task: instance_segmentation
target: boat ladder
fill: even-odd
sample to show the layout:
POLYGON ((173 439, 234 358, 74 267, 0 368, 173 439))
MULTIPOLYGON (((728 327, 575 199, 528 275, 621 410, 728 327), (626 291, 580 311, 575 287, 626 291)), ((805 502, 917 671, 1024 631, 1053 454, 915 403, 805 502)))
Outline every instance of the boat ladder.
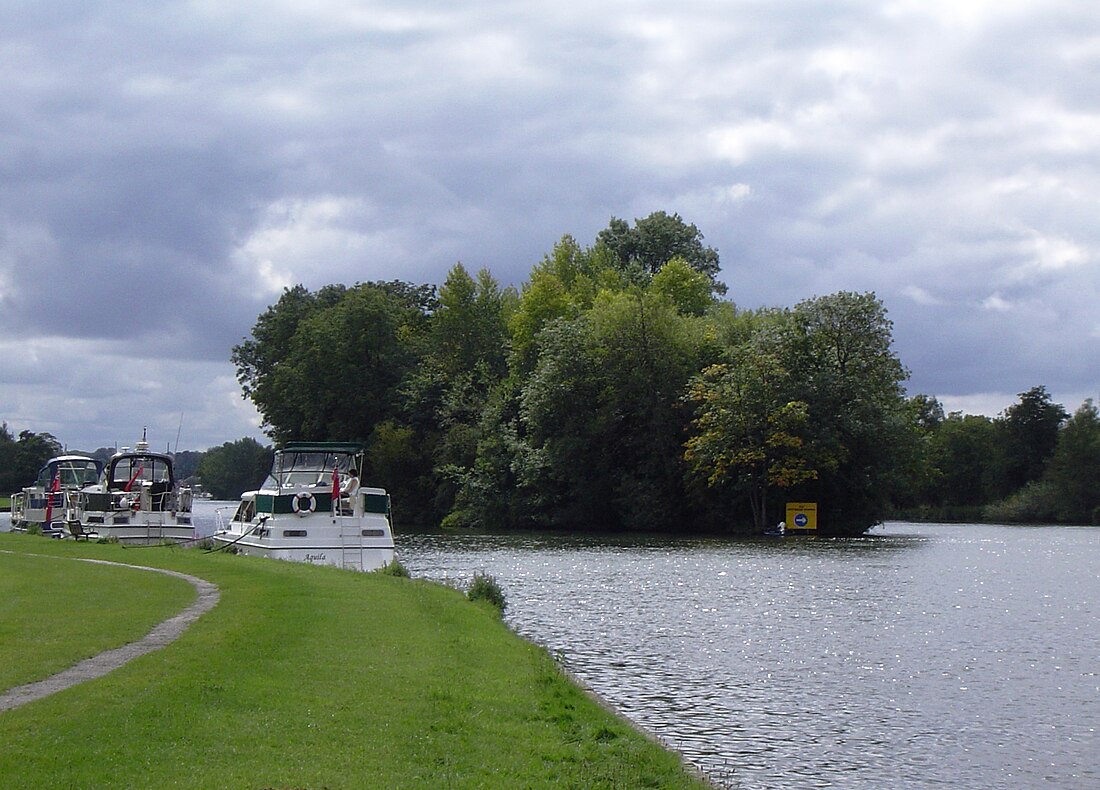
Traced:
POLYGON ((353 524, 341 522, 340 527, 340 533, 342 553, 342 566, 347 569, 362 570, 363 566, 363 543, 361 526, 357 521, 353 524))

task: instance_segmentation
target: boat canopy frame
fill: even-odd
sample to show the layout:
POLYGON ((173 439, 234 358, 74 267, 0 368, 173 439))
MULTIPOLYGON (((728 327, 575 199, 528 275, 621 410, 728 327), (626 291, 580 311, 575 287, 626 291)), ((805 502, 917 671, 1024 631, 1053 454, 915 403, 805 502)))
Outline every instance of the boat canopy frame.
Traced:
POLYGON ((265 489, 271 488, 276 490, 305 487, 331 487, 331 473, 334 467, 342 479, 352 466, 361 471, 365 449, 362 444, 346 442, 299 442, 295 441, 276 448, 270 473, 264 485, 265 489))

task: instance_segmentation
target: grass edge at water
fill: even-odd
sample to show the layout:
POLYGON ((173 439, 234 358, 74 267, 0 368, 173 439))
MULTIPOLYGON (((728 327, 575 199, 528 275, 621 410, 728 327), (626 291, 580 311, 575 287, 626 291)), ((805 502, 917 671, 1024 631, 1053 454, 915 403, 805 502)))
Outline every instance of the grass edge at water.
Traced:
POLYGON ((0 775, 8 786, 90 786, 109 779, 112 786, 372 786, 367 778, 385 776, 388 787, 704 787, 673 754, 630 725, 566 675, 546 651, 516 636, 489 608, 469 603, 459 591, 425 581, 182 550, 127 551, 120 546, 90 546, 0 535, 0 549, 13 542, 60 555, 80 555, 166 567, 208 579, 222 588, 222 602, 175 643, 104 678, 0 716, 0 738, 13 746, 0 755, 0 775))

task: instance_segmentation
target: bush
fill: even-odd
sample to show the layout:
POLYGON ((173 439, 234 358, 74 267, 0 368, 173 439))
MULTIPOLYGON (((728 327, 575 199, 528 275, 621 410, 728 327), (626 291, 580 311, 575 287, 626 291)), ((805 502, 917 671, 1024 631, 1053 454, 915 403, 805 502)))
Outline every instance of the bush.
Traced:
POLYGON ((467 598, 472 601, 485 601, 489 603, 501 613, 505 610, 506 604, 504 593, 493 576, 481 573, 477 573, 474 577, 472 582, 467 591, 467 598))
POLYGON ((1002 501, 988 505, 982 510, 985 521, 1008 523, 1054 523, 1059 521, 1057 510, 1057 500, 1053 487, 1045 481, 1035 481, 1028 484, 1002 501))
POLYGON ((410 578, 410 572, 402 565, 398 559, 394 558, 391 562, 386 564, 374 572, 378 573, 403 578, 410 578))

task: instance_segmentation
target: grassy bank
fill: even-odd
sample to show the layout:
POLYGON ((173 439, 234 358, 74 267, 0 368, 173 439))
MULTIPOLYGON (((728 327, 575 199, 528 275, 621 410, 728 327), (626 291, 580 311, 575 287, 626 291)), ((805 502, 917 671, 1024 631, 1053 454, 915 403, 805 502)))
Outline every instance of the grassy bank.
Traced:
MULTIPOLYGON (((19 554, 0 556, 0 691, 45 678, 98 653, 141 638, 156 624, 176 613, 197 597, 194 588, 184 580, 143 571, 19 554)), ((28 548, 48 540, 22 536, 6 543, 28 548)))
MULTIPOLYGON (((18 535, 0 535, 0 549, 98 558, 170 568, 207 579, 222 588, 221 602, 176 642, 109 675, 0 716, 0 782, 5 787, 248 787, 252 788, 701 787, 670 754, 632 730, 566 680, 543 651, 514 636, 487 606, 470 604, 458 591, 420 581, 177 549, 125 549, 116 545, 76 544, 18 535)), ((116 576, 88 578, 83 583, 103 589, 103 612, 141 612, 134 620, 152 618, 157 609, 185 606, 194 596, 172 579, 153 577, 156 590, 135 595, 122 590, 138 577, 134 571, 112 569, 116 576), (160 603, 135 606, 134 599, 148 595, 160 603)), ((0 575, 28 584, 46 563, 0 553, 0 575)), ((24 594, 21 605, 42 612, 68 603, 24 594)), ((10 642, 11 610, 0 607, 0 633, 10 642)), ((103 626, 118 639, 127 618, 103 626)))

